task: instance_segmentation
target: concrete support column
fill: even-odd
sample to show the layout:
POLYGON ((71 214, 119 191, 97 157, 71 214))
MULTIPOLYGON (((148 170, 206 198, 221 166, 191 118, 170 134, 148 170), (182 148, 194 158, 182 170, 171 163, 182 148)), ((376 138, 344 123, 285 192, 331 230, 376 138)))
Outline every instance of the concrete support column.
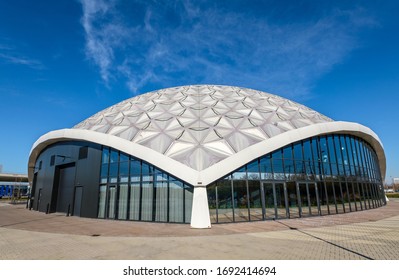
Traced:
POLYGON ((191 227, 194 228, 211 228, 210 218, 209 214, 209 210, 206 187, 202 186, 195 186, 194 188, 193 199, 192 209, 191 222, 191 227))

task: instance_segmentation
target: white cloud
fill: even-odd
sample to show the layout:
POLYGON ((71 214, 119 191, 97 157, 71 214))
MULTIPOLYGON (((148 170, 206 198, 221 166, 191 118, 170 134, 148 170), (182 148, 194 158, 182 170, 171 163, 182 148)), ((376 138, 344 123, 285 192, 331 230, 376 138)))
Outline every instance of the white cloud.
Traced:
MULTIPOLYGON (((0 60, 2 60, 8 63, 26 66, 37 70, 44 69, 44 65, 38 60, 33 59, 24 57, 19 55, 6 53, 1 53, 0 51, 0 60)), ((13 49, 9 48, 5 50, 11 50, 13 49)), ((6 49, 4 48, 0 48, 1 49, 6 49)))
POLYGON ((269 20, 267 16, 262 17, 249 15, 236 11, 215 8, 215 5, 198 5, 188 1, 179 1, 163 3, 144 1, 136 1, 129 9, 123 10, 117 1, 108 2, 102 1, 82 0, 83 11, 82 24, 86 33, 86 54, 99 68, 102 79, 107 85, 112 80, 124 79, 128 87, 133 93, 140 92, 141 88, 155 83, 164 86, 170 86, 179 84, 210 83, 231 84, 269 91, 288 96, 307 96, 316 80, 329 71, 337 64, 342 62, 351 51, 357 47, 356 32, 361 28, 375 24, 372 18, 365 16, 363 10, 359 9, 344 11, 338 9, 332 10, 317 18, 295 22, 276 23, 269 20))

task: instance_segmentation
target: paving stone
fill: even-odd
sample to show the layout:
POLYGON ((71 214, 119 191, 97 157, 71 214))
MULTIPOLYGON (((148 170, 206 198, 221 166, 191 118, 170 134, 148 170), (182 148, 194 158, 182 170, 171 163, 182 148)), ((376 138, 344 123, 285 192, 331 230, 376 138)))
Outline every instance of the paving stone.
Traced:
POLYGON ((347 260, 366 259, 395 260, 399 259, 399 199, 390 201, 386 207, 344 214, 288 220, 213 225, 211 229, 192 229, 186 224, 172 224, 117 221, 71 217, 59 213, 47 214, 27 210, 23 205, 11 205, 0 202, 0 259, 45 259, 207 259, 289 259, 328 260, 332 259, 347 260))

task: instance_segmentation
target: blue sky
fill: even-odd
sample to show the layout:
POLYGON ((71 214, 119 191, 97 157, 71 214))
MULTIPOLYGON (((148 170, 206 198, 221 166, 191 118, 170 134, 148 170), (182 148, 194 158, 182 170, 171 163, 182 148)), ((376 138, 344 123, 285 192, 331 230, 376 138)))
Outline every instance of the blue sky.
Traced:
POLYGON ((0 0, 0 107, 1 117, 0 162, 3 166, 3 172, 27 173, 27 161, 32 144, 42 135, 52 130, 71 127, 102 109, 135 95, 162 88, 190 84, 224 84, 252 88, 280 95, 306 105, 336 120, 357 122, 367 126, 378 134, 385 148, 387 160, 387 180, 399 176, 398 122, 399 118, 399 1, 156 1, 61 1, 0 0))

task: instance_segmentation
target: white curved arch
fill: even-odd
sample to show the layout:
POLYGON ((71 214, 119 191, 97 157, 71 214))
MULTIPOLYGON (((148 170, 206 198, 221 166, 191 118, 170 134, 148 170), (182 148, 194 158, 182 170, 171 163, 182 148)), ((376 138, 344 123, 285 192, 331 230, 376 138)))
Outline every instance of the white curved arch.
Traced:
POLYGON ((237 169, 263 155, 270 153, 291 143, 309 138, 315 136, 336 133, 340 133, 353 135, 363 139, 369 143, 375 150, 377 155, 382 176, 382 180, 385 180, 386 160, 382 143, 376 134, 370 129, 362 125, 355 123, 338 121, 340 122, 332 122, 316 124, 289 131, 253 145, 235 154, 224 160, 219 162, 204 170, 200 174, 204 184, 208 184, 220 178, 222 174, 227 174, 237 169))
POLYGON ((176 177, 194 186, 205 186, 239 168, 249 162, 261 156, 294 142, 315 136, 333 133, 343 133, 357 136, 368 142, 376 151, 382 176, 384 181, 386 166, 386 159, 382 144, 377 135, 370 129, 360 124, 348 122, 329 122, 311 125, 286 132, 248 147, 233 155, 201 171, 198 171, 162 154, 144 146, 129 141, 116 136, 83 129, 65 129, 53 131, 46 134, 39 138, 34 144, 30 153, 28 167, 29 182, 32 180, 34 167, 37 158, 41 152, 48 146, 57 142, 72 140, 80 140, 87 141, 111 147, 146 161, 176 177))

